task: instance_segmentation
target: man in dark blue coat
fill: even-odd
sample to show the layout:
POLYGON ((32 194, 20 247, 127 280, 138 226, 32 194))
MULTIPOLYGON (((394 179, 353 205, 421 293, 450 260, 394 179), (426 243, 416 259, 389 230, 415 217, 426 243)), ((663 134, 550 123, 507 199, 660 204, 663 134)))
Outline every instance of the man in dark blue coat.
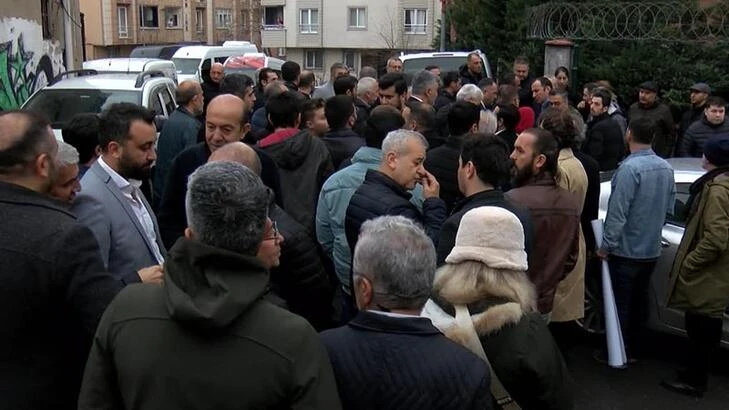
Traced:
POLYGON ((360 313, 344 327, 324 332, 321 337, 328 352, 334 371, 340 398, 344 409, 491 409, 490 374, 486 363, 473 353, 448 339, 434 327, 429 319, 419 316, 430 294, 435 271, 435 249, 425 232, 410 219, 400 216, 383 216, 364 222, 354 254, 353 266, 354 274, 353 288, 360 313))

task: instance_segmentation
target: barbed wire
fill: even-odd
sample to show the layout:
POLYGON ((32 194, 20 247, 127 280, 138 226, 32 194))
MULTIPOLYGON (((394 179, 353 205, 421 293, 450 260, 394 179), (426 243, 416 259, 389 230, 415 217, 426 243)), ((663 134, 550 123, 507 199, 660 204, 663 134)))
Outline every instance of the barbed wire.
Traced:
POLYGON ((567 38, 577 40, 657 40, 682 42, 687 41, 709 41, 729 38, 729 6, 725 2, 708 7, 700 8, 696 7, 694 2, 684 1, 675 2, 645 2, 613 3, 603 2, 577 3, 555 2, 533 7, 528 10, 528 37, 542 39, 567 38))

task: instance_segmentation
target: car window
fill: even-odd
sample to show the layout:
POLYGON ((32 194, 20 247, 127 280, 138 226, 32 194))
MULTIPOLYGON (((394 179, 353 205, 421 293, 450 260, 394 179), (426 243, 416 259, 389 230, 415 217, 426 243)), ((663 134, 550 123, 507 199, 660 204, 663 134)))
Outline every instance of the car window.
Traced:
POLYGON ((172 61, 175 65, 176 70, 177 74, 188 75, 192 75, 196 73, 199 67, 201 60, 194 58, 173 58, 172 61))
POLYGON ((176 106, 171 94, 168 88, 167 87, 163 87, 161 91, 161 95, 168 117, 175 110, 176 106))
POLYGON ((52 128, 59 129, 63 127, 68 120, 78 113, 100 113, 114 103, 127 102, 141 104, 142 100, 142 91, 85 89, 54 89, 46 88, 35 94, 24 106, 24 110, 34 111, 44 114, 51 122, 52 128))
MULTIPOLYGON (((460 67, 466 64, 466 58, 459 56, 441 56, 439 57, 430 57, 407 59, 403 62, 403 71, 407 73, 414 73, 425 69, 426 66, 434 65, 440 68, 442 73, 445 73, 449 71, 459 71, 460 67)), ((485 69, 486 65, 482 58, 482 71, 485 76, 487 71, 485 69)))
POLYGON ((228 57, 227 56, 223 56, 221 57, 215 57, 214 60, 216 63, 220 63, 222 64, 226 61, 228 57))
POLYGON ((691 184, 685 183, 676 183, 676 195, 673 213, 667 216, 667 221, 675 225, 684 226, 688 216, 687 204, 690 194, 689 189, 691 184))
POLYGON ((162 88, 158 86, 150 90, 148 108, 154 111, 155 115, 163 115, 165 114, 162 103, 160 99, 160 95, 162 88))

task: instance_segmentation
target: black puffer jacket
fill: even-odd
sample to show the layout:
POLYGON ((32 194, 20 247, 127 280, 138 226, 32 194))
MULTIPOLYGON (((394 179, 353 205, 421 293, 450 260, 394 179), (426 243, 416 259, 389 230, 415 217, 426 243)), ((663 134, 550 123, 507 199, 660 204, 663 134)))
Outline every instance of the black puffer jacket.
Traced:
POLYGON ((271 218, 276 221, 279 229, 285 239, 281 247, 280 265, 270 270, 271 280, 271 285, 273 292, 284 300, 289 310, 307 319, 311 325, 319 331, 331 327, 333 288, 329 280, 316 245, 312 240, 302 225, 278 206, 274 206, 271 212, 271 218))
POLYGON ((325 143, 331 155, 334 169, 339 169, 341 163, 346 159, 351 158, 358 149, 366 145, 364 139, 350 128, 346 128, 342 129, 329 131, 321 140, 325 143))
POLYGON ((456 102, 456 95, 452 94, 445 90, 440 90, 438 97, 437 97, 433 106, 436 111, 440 110, 441 108, 445 106, 456 102))
POLYGON ((729 122, 725 120, 722 124, 716 125, 709 122, 705 116, 699 121, 697 121, 690 125, 682 139, 681 144, 676 153, 676 157, 701 157, 703 154, 703 146, 708 139, 716 135, 729 133, 729 122))
POLYGON ((330 154, 324 142, 314 136, 307 130, 303 130, 293 136, 271 145, 266 144, 268 139, 260 140, 259 145, 275 162, 278 167, 282 191, 284 199, 284 209, 297 221, 304 226, 310 236, 314 237, 314 219, 319 192, 325 181, 334 171, 330 154))
POLYGON ((617 169, 618 163, 622 160, 625 150, 625 146, 621 129, 617 122, 606 113, 593 118, 588 124, 587 128, 586 139, 582 147, 582 151, 590 156, 598 162, 600 171, 609 171, 617 169))
POLYGON ((361 226, 365 221, 386 215, 398 215, 406 217, 420 223, 424 228, 436 247, 439 239, 440 229, 447 216, 445 204, 441 198, 429 198, 424 201, 422 214, 410 200, 411 194, 386 175, 376 170, 368 170, 364 182, 354 193, 347 208, 345 220, 345 232, 349 246, 353 253, 361 226))
POLYGON ((428 151, 424 165, 427 170, 435 176, 440 185, 440 197, 444 200, 448 213, 452 210, 455 203, 463 197, 458 188, 458 164, 462 141, 465 136, 449 136, 445 144, 428 151))

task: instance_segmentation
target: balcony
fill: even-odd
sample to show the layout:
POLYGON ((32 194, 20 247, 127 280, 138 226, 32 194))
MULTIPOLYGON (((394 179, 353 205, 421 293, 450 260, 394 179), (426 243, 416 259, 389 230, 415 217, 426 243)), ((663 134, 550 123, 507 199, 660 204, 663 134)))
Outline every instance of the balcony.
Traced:
POLYGON ((276 26, 264 26, 261 31, 261 44, 263 48, 286 48, 286 27, 284 26, 274 25, 276 26))

